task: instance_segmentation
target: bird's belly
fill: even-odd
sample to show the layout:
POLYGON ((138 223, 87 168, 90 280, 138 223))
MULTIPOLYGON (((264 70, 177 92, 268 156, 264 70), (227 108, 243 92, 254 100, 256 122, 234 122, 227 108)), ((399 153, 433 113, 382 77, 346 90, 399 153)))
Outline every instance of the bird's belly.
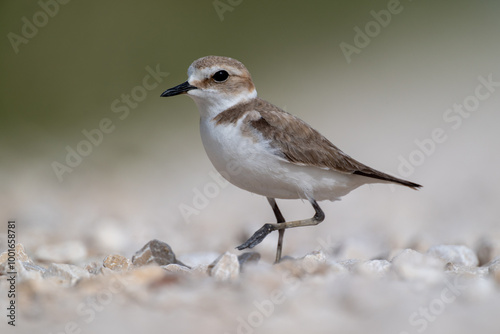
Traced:
POLYGON ((242 133, 238 126, 232 125, 222 125, 214 126, 210 123, 206 124, 201 122, 201 136, 207 155, 219 173, 226 179, 233 184, 248 191, 268 197, 286 199, 299 199, 336 200, 360 185, 354 182, 353 176, 333 171, 310 166, 301 166, 288 162, 275 153, 266 140, 242 133))

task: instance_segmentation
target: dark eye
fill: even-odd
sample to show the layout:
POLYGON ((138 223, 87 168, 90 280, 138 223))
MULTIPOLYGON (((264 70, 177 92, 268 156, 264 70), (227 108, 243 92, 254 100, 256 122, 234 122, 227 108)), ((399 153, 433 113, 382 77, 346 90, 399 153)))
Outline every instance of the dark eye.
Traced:
POLYGON ((228 72, 224 70, 221 70, 217 72, 211 77, 217 82, 222 82, 226 80, 229 76, 228 72))

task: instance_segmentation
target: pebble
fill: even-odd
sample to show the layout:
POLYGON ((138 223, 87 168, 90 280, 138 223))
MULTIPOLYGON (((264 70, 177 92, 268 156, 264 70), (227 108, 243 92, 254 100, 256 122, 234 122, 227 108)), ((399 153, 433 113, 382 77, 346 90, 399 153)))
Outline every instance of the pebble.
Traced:
POLYGON ((356 272, 358 267, 362 262, 361 260, 355 259, 348 259, 350 260, 345 260, 338 262, 338 265, 343 268, 344 268, 344 272, 354 273, 356 272))
POLYGON ((209 268, 210 264, 206 264, 202 265, 197 265, 193 267, 190 269, 190 273, 195 275, 199 277, 205 277, 210 275, 210 271, 209 268))
POLYGON ((82 261, 87 257, 88 253, 87 249, 83 242, 76 240, 74 241, 67 241, 55 244, 43 245, 38 248, 34 254, 34 258, 41 261, 45 262, 64 263, 69 263, 73 264, 82 261))
POLYGON ((177 264, 168 264, 170 265, 162 266, 162 268, 168 272, 173 273, 177 273, 182 274, 191 273, 191 269, 189 269, 185 266, 184 266, 177 264))
POLYGON ((0 256, 0 275, 5 275, 9 272, 15 271, 18 273, 20 280, 40 279, 42 274, 47 270, 42 267, 35 264, 27 254, 22 244, 16 244, 15 249, 15 261, 13 269, 8 260, 8 251, 3 252, 0 256))
POLYGON ((360 264, 356 267, 356 271, 359 273, 369 276, 377 277, 381 277, 385 276, 388 272, 390 272, 391 267, 391 263, 389 261, 385 260, 373 260, 369 261, 366 261, 360 264))
POLYGON ((322 274, 326 272, 329 268, 329 267, 325 253, 322 251, 315 251, 300 258, 296 259, 288 258, 284 258, 275 266, 280 269, 288 271, 292 275, 296 277, 301 277, 305 275, 318 274, 322 274))
MULTIPOLYGON (((17 250, 24 262, 16 261, 19 278, 16 297, 21 305, 20 313, 27 322, 31 316, 33 329, 42 318, 59 324, 61 319, 75 319, 77 323, 86 326, 85 318, 78 313, 75 317, 75 308, 96 315, 95 320, 116 324, 127 318, 144 319, 144 324, 150 321, 147 317, 153 308, 160 316, 158 322, 172 321, 182 328, 186 323, 206 329, 218 322, 224 323, 218 332, 251 332, 264 323, 269 332, 279 332, 288 319, 314 319, 326 333, 332 323, 342 322, 346 313, 353 317, 353 321, 372 316, 392 324, 386 332, 416 332, 420 327, 412 328, 407 319, 414 314, 413 320, 423 320, 425 314, 436 317, 443 311, 443 317, 428 326, 440 326, 441 320, 450 318, 456 324, 456 317, 461 317, 480 305, 481 309, 474 314, 481 321, 497 306, 500 293, 500 257, 490 262, 488 266, 472 267, 450 262, 437 257, 410 249, 401 250, 390 260, 347 259, 339 262, 334 253, 312 252, 300 258, 288 258, 275 265, 267 261, 260 261, 258 253, 229 252, 216 256, 193 255, 190 269, 178 263, 158 265, 157 260, 167 257, 173 262, 178 261, 167 244, 156 241, 156 248, 153 242, 136 254, 135 260, 155 265, 134 266, 126 257, 110 252, 104 257, 86 258, 87 267, 68 264, 51 264, 43 265, 30 259, 19 245, 17 250), (399 317, 400 322, 390 323, 399 317), (156 251, 159 245, 164 250, 156 251)), ((299 320, 285 329, 290 333, 306 331, 310 324, 301 325, 299 320)), ((106 327, 104 322, 95 322, 87 328, 92 332, 98 325, 106 327)), ((58 326, 46 330, 61 333, 66 328, 58 326)), ((4 292, 7 282, 0 279, 0 290, 4 292)))
POLYGON ((88 271, 80 267, 74 265, 68 264, 62 264, 52 263, 43 274, 43 277, 46 278, 53 277, 59 280, 60 283, 66 283, 72 286, 79 280, 83 278, 87 278, 91 276, 88 271))
POLYGON ((240 266, 240 270, 243 271, 244 266, 248 265, 249 264, 257 264, 261 257, 260 253, 254 252, 247 252, 238 256, 238 261, 240 266))
POLYGON ((214 277, 216 280, 221 281, 235 280, 239 277, 240 269, 240 265, 237 255, 227 252, 217 258, 213 263, 208 266, 208 271, 210 276, 214 277))
POLYGON ((8 273, 14 271, 18 274, 19 282, 29 280, 34 280, 42 278, 42 274, 46 271, 45 268, 41 267, 30 262, 22 262, 15 260, 14 264, 6 262, 0 264, 0 276, 9 275, 8 273))
POLYGON ((158 265, 163 266, 170 264, 176 264, 185 265, 179 261, 177 261, 174 253, 171 248, 167 243, 154 239, 145 244, 140 250, 136 252, 132 258, 132 262, 134 266, 142 266, 154 263, 158 265))
POLYGON ((103 261, 103 267, 108 268, 114 271, 124 271, 128 270, 131 266, 132 265, 131 261, 123 256, 119 255, 108 255, 103 261))
MULTIPOLYGON (((32 262, 32 261, 26 253, 23 245, 19 243, 15 245, 15 256, 16 260, 23 262, 32 262)), ((8 261, 8 252, 7 250, 0 254, 0 264, 2 264, 8 261)))
POLYGON ((427 282, 434 282, 441 281, 444 273, 444 265, 441 260, 428 254, 423 254, 411 249, 404 249, 391 260, 393 270, 403 279, 414 280, 421 280, 427 282))
POLYGON ((327 258, 324 252, 322 251, 315 251, 311 253, 306 255, 302 258, 297 261, 308 274, 316 273, 321 270, 324 269, 326 262, 327 258))
POLYGON ((100 273, 103 267, 102 263, 94 261, 89 263, 84 267, 91 275, 96 275, 100 273))
POLYGON ((446 274, 452 274, 459 275, 465 278, 482 278, 487 276, 488 274, 488 267, 476 267, 456 265, 456 264, 450 262, 446 264, 445 268, 446 274))
POLYGON ((23 262, 21 263, 24 269, 28 271, 34 271, 38 272, 43 273, 47 270, 46 269, 40 266, 33 263, 34 262, 28 261, 30 262, 23 262))
MULTIPOLYGON (((341 274, 347 274, 349 273, 349 269, 347 265, 346 267, 346 261, 341 261, 339 262, 330 260, 328 263, 329 269, 332 273, 341 274)), ((356 262, 359 260, 355 260, 356 262)))
POLYGON ((446 262, 446 263, 450 262, 456 265, 462 266, 477 267, 479 263, 479 261, 474 251, 467 247, 462 245, 438 245, 430 248, 427 253, 446 262))

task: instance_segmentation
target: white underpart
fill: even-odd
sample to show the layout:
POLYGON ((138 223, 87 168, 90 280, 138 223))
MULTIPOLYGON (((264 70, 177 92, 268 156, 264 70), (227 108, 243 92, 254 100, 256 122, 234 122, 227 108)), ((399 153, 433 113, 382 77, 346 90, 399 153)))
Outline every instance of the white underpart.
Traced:
POLYGON ((293 199, 337 200, 364 183, 360 177, 314 167, 302 166, 287 162, 274 153, 268 142, 260 139, 255 142, 250 138, 241 134, 240 127, 241 121, 236 125, 223 125, 215 126, 213 122, 202 120, 200 126, 202 139, 206 152, 216 169, 229 181, 233 184, 248 191, 272 198, 293 199))
POLYGON ((346 174, 326 169, 308 166, 302 166, 291 163, 280 157, 264 138, 260 136, 251 137, 241 131, 244 118, 240 119, 237 124, 226 124, 216 125, 212 118, 218 113, 213 110, 205 110, 205 104, 197 102, 200 109, 201 118, 200 123, 201 136, 205 149, 210 160, 221 175, 233 184, 248 191, 268 197, 286 199, 294 199, 337 200, 362 184, 366 183, 367 179, 356 175, 346 174))

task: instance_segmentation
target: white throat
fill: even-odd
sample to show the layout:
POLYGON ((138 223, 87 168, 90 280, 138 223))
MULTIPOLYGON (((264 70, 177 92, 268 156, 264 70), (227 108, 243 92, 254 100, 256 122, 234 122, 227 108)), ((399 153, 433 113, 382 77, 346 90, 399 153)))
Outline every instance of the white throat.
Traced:
POLYGON ((202 119, 212 119, 220 113, 240 103, 249 101, 257 97, 257 92, 255 89, 249 92, 241 92, 238 94, 229 94, 212 91, 208 92, 203 90, 199 90, 195 89, 188 92, 188 94, 196 103, 202 119))

